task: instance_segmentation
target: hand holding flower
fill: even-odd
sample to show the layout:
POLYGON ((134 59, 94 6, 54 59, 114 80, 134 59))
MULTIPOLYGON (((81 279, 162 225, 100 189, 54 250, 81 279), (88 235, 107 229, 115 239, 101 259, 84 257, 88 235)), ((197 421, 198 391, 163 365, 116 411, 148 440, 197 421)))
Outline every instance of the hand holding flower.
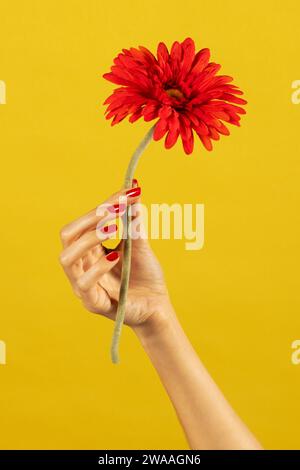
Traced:
MULTIPOLYGON (((119 211, 119 199, 126 195, 127 191, 121 190, 108 198, 102 205, 64 227, 61 232, 61 238, 63 245, 63 250, 60 256, 60 261, 76 295, 81 299, 84 305, 89 311, 100 314, 109 318, 115 320, 118 305, 122 265, 122 251, 112 251, 107 254, 99 241, 99 235, 103 240, 111 238, 114 234, 114 226, 107 223, 124 212, 124 207, 119 211), (107 227, 113 227, 109 231, 107 227)), ((162 321, 166 308, 170 303, 161 268, 146 239, 140 238, 132 241, 132 273, 126 306, 125 323, 132 327, 146 323, 155 319, 156 322, 162 321)), ((128 193, 134 196, 127 196, 127 204, 131 206, 137 204, 139 200, 139 188, 131 188, 128 193)))

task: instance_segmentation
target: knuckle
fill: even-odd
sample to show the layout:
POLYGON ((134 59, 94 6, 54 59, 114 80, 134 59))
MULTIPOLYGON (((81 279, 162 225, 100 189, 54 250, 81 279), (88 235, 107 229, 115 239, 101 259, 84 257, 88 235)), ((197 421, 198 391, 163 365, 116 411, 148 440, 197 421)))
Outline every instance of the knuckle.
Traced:
POLYGON ((89 231, 85 233, 78 239, 77 243, 78 245, 79 246, 83 248, 93 240, 94 236, 94 232, 93 231, 89 231))
POLYGON ((80 277, 77 281, 77 287, 78 287, 80 291, 85 292, 88 290, 88 287, 85 279, 81 278, 80 277))
POLYGON ((60 231, 60 238, 62 242, 66 242, 68 240, 69 236, 69 225, 65 225, 60 231))
POLYGON ((62 252, 59 256, 59 261, 61 265, 61 266, 66 267, 69 265, 69 261, 67 256, 66 256, 65 252, 62 252))

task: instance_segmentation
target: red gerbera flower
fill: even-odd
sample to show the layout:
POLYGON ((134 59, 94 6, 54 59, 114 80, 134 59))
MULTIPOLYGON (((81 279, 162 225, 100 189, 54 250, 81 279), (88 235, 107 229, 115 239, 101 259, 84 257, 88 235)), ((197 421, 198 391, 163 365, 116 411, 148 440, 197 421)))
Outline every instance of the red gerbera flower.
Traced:
MULTIPOLYGON (((191 38, 187 38, 180 44, 177 40, 173 43, 170 53, 164 43, 158 43, 157 58, 145 47, 125 49, 114 59, 114 64, 111 68, 111 72, 102 76, 108 80, 119 85, 103 104, 108 104, 106 119, 113 118, 111 125, 117 124, 129 115, 129 122, 134 122, 143 116, 145 121, 158 120, 149 130, 133 154, 127 169, 124 184, 125 189, 131 187, 135 169, 141 155, 152 139, 158 140, 165 136, 165 148, 172 148, 180 134, 186 155, 192 153, 194 145, 194 130, 207 150, 212 150, 212 140, 219 140, 220 134, 229 136, 229 131, 224 122, 239 126, 240 114, 245 114, 245 110, 237 105, 245 105, 246 101, 238 97, 244 93, 231 83, 233 77, 217 74, 221 66, 210 61, 210 49, 203 49, 195 54, 195 44, 191 38)), ((124 233, 123 258, 120 293, 111 350, 113 363, 118 363, 118 349, 122 325, 125 317, 126 303, 130 272, 131 250, 131 239, 128 231, 129 213, 127 208, 125 216, 124 233)))
POLYGON ((217 74, 221 66, 210 61, 210 49, 203 49, 195 54, 195 43, 190 37, 181 42, 175 41, 172 46, 170 53, 164 43, 159 43, 157 50, 157 58, 145 47, 125 49, 114 59, 114 64, 111 68, 111 72, 103 75, 105 79, 122 86, 114 90, 113 94, 108 97, 104 103, 108 105, 106 119, 113 118, 111 125, 117 124, 130 114, 129 121, 133 123, 143 115, 145 122, 158 118, 153 135, 154 140, 158 140, 165 136, 165 148, 170 148, 174 145, 181 134, 184 151, 189 154, 193 151, 194 141, 194 130, 207 150, 212 150, 212 140, 219 140, 220 134, 229 135, 229 131, 224 122, 239 126, 240 114, 245 114, 245 110, 239 106, 248 103, 243 99, 237 96, 244 94, 238 87, 232 84, 233 77, 217 74))

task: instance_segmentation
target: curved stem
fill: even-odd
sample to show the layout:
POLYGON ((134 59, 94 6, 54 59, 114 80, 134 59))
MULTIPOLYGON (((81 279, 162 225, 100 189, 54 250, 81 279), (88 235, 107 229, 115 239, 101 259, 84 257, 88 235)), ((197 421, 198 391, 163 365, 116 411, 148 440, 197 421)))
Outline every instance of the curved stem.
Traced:
MULTIPOLYGON (((129 282, 131 263, 131 239, 129 235, 129 229, 128 231, 129 222, 128 207, 125 214, 124 233, 123 261, 122 265, 121 282, 118 307, 116 317, 112 341, 111 348, 111 358, 113 363, 117 364, 119 361, 119 346, 121 331, 125 316, 127 295, 129 282)), ((132 187, 132 181, 136 167, 140 157, 152 139, 155 126, 154 124, 147 133, 135 151, 129 163, 126 173, 124 183, 125 189, 132 187)))

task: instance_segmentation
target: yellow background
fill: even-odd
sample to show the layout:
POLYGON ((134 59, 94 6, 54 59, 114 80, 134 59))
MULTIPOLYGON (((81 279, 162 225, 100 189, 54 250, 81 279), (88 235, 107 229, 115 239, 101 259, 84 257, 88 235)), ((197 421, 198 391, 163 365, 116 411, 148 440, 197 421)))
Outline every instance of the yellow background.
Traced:
POLYGON ((233 128, 231 137, 223 138, 209 155, 198 142, 192 155, 186 157, 179 142, 172 150, 166 152, 161 142, 151 144, 141 162, 136 175, 142 185, 144 203, 205 203, 205 247, 200 251, 185 251, 183 241, 154 241, 153 246, 161 261, 178 315, 197 351, 233 406, 267 448, 299 448, 300 393, 300 367, 291 364, 291 342, 300 337, 299 296, 299 218, 300 186, 299 129, 300 107, 291 103, 291 83, 300 78, 299 53, 299 28, 300 6, 298 1, 186 0, 182 3, 166 0, 105 2, 100 0, 0 1, 0 78, 7 84, 7 104, 0 107, 1 187, 1 303, 0 338, 7 344, 7 365, 0 367, 0 448, 124 448, 187 448, 187 444, 168 399, 148 359, 131 331, 126 328, 122 340, 122 363, 118 368, 110 363, 109 350, 113 324, 108 320, 87 313, 73 295, 58 263, 60 227, 94 207, 120 186, 129 157, 151 124, 140 121, 133 125, 126 121, 112 128, 103 116, 103 102, 114 86, 102 78, 118 52, 124 47, 143 45, 153 50, 161 39, 168 44, 189 36, 194 38, 197 48, 210 47, 214 61, 221 63, 224 74, 233 74, 235 81, 246 93, 249 104, 241 129, 233 128))

